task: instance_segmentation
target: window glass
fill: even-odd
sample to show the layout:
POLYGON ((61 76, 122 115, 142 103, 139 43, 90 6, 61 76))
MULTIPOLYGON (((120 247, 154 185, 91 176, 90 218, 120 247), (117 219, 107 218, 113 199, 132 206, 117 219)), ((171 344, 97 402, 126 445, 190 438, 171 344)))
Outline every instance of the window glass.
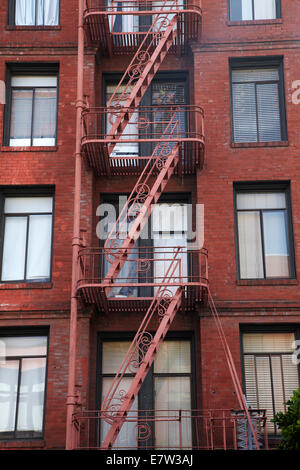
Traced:
POLYGON ((14 146, 55 146, 57 111, 57 76, 27 76, 17 75, 12 77, 11 82, 12 89, 11 94, 10 138, 9 145, 14 146))
POLYGON ((232 108, 233 130, 233 138, 234 142, 274 142, 283 140, 282 119, 282 115, 280 99, 280 86, 281 86, 278 67, 269 68, 267 67, 262 68, 248 69, 243 68, 239 69, 235 68, 232 71, 232 108))
POLYGON ((4 233, 2 263, 2 272, 1 281, 44 280, 50 278, 52 241, 52 224, 53 216, 52 211, 53 201, 52 197, 9 197, 5 199, 4 208, 4 233))
POLYGON ((15 0, 15 25, 22 25, 29 26, 38 25, 53 26, 59 24, 59 0, 15 0))
POLYGON ((244 192, 238 193, 236 198, 237 208, 237 217, 240 279, 281 278, 287 278, 291 276, 291 263, 290 255, 288 217, 286 206, 286 196, 285 192, 244 192))
POLYGON ((293 391, 299 387, 299 379, 297 366, 292 362, 293 347, 293 343, 295 339, 294 333, 243 333, 244 367, 247 403, 256 409, 266 409, 267 413, 267 428, 269 432, 277 434, 278 430, 271 420, 278 411, 286 412, 286 403, 293 391))
POLYGON ((43 428, 44 403, 45 399, 46 368, 47 336, 11 336, 9 337, 1 337, 1 342, 3 346, 4 357, 0 364, 0 438, 12 438, 41 436, 43 428))

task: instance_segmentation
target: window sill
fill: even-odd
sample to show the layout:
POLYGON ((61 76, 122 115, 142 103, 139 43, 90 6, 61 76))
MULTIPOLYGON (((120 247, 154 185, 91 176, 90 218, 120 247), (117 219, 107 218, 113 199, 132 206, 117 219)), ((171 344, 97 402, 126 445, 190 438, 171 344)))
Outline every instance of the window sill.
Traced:
POLYGON ((0 439, 0 449, 4 449, 25 448, 44 448, 46 444, 44 440, 27 440, 7 441, 1 441, 0 439))
POLYGON ((26 30, 31 31, 52 31, 61 30, 61 26, 59 25, 52 26, 46 25, 20 25, 7 25, 5 29, 9 31, 18 31, 22 30, 22 31, 26 30))
POLYGON ((57 146, 30 146, 22 147, 2 146, 0 149, 1 152, 55 152, 59 149, 58 148, 57 146))
POLYGON ((277 141, 275 142, 255 142, 241 143, 231 142, 231 147, 234 148, 257 148, 276 147, 288 147, 290 142, 286 141, 277 141))
POLYGON ((285 285, 289 286, 298 285, 298 280, 296 279, 255 279, 251 280, 239 280, 235 283, 239 286, 268 286, 285 285))
POLYGON ((227 26, 252 26, 271 25, 275 25, 284 23, 282 18, 278 18, 276 19, 272 19, 254 20, 250 20, 232 21, 228 21, 226 22, 227 26))
POLYGON ((11 283, 0 283, 0 290, 9 290, 30 289, 50 289, 54 286, 52 282, 27 282, 29 283, 23 282, 13 282, 11 283))

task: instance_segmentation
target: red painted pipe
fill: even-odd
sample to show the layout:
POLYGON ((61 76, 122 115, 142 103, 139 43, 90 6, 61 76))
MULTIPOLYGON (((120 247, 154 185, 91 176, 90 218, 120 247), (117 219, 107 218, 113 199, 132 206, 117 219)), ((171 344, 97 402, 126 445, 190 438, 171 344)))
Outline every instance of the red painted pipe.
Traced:
POLYGON ((75 161, 75 176, 74 199, 73 239, 72 240, 72 274, 71 297, 70 323, 69 342, 69 365, 68 386, 67 409, 66 438, 66 449, 69 450, 73 448, 73 429, 72 420, 75 409, 76 401, 76 392, 75 388, 76 376, 76 354, 77 332, 77 305, 76 290, 78 275, 78 257, 80 246, 80 208, 81 186, 81 170, 82 166, 81 155, 81 136, 82 132, 81 121, 81 114, 84 106, 83 97, 83 80, 84 58, 84 39, 83 22, 84 0, 78 0, 78 47, 77 70, 77 90, 76 113, 76 138, 75 161))

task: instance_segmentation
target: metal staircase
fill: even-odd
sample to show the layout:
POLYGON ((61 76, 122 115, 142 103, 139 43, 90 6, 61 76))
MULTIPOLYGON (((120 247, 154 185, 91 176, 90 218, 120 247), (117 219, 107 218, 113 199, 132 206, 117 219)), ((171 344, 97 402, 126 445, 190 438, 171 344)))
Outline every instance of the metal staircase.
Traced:
MULTIPOLYGON (((181 248, 175 246, 166 271, 159 285, 153 287, 153 297, 132 343, 102 403, 100 412, 103 418, 110 427, 101 444, 101 449, 111 449, 117 438, 162 343, 178 311, 185 302, 184 288, 187 283, 180 274, 182 261, 181 248), (122 379, 130 372, 133 376, 129 388, 124 390, 122 379)), ((101 282, 96 282, 93 276, 81 290, 96 289, 107 304, 110 291, 115 286, 123 266, 128 260, 152 211, 153 205, 157 203, 171 177, 182 163, 182 147, 184 139, 180 133, 179 115, 181 106, 172 106, 169 110, 169 118, 162 128, 162 133, 144 167, 123 209, 108 236, 104 246, 104 254, 109 266, 101 282)), ((111 176, 110 162, 116 145, 121 142, 124 132, 164 59, 175 43, 179 32, 179 20, 183 10, 177 0, 163 0, 158 13, 152 11, 153 21, 136 50, 133 58, 108 103, 108 122, 112 126, 100 143, 98 127, 103 128, 103 120, 99 127, 97 119, 98 114, 87 108, 83 110, 83 130, 88 138, 89 126, 88 116, 92 116, 93 130, 88 143, 81 139, 82 151, 85 143, 90 160, 96 160, 96 148, 98 144, 102 146, 107 175, 111 176), (167 6, 167 12, 163 9, 167 6)), ((245 414, 255 445, 259 448, 256 434, 242 393, 237 374, 222 328, 214 302, 209 291, 206 274, 205 283, 210 309, 215 319, 241 409, 245 414)), ((108 18, 109 12, 105 11, 98 23, 92 19, 99 11, 93 12, 86 9, 85 21, 91 34, 87 36, 97 42, 103 31, 107 32, 107 41, 111 55, 113 44, 108 27, 108 18)), ((199 136, 195 134, 189 138, 199 140, 202 153, 204 145, 203 131, 199 136)), ((85 255, 78 254, 78 272, 85 255)), ((82 272, 90 272, 83 263, 82 272)), ((98 160, 91 168, 99 168, 98 160)), ((95 303, 95 297, 91 296, 90 303, 95 303)), ((195 129, 199 123, 195 118, 195 129)), ((186 30, 190 27, 187 21, 186 30)), ((80 290, 77 284, 77 295, 80 290)))
MULTIPOLYGON (((101 409, 105 418, 111 425, 110 429, 102 445, 102 449, 111 449, 114 443, 160 347, 181 304, 182 290, 179 286, 175 293, 162 286, 172 279, 181 261, 177 258, 180 247, 175 251, 173 259, 170 263, 161 285, 158 289, 137 333, 135 338, 102 404, 101 409), (124 374, 134 364, 138 366, 135 375, 127 392, 124 396, 120 395, 119 387, 124 374), (146 329, 156 313, 159 321, 156 332, 153 337, 146 329)), ((103 281, 106 297, 112 287, 137 240, 152 210, 153 206, 159 199, 180 160, 180 144, 175 139, 178 132, 178 108, 174 108, 172 116, 162 135, 175 140, 171 146, 169 142, 160 142, 156 145, 127 202, 113 228, 109 234, 105 244, 106 258, 110 262, 110 267, 103 281), (125 231, 127 227, 128 219, 133 221, 125 239, 121 241, 119 235, 125 231)), ((177 33, 177 17, 176 12, 169 22, 167 17, 157 14, 149 30, 122 78, 108 104, 115 103, 115 120, 111 122, 112 126, 107 136, 108 140, 115 139, 107 148, 110 155, 130 120, 172 44, 177 33), (133 82, 134 84, 131 94, 124 103, 124 95, 133 82), (118 91, 125 82, 125 90, 118 97, 118 91), (161 36, 156 46, 156 39, 161 36)), ((176 0, 171 4, 176 7, 176 0)))

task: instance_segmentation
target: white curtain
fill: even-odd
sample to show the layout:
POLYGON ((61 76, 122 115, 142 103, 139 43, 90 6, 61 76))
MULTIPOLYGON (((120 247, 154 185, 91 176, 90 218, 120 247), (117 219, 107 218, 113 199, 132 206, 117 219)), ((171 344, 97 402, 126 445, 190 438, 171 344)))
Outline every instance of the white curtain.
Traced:
POLYGON ((29 218, 28 248, 27 259, 27 268, 26 279, 30 280, 46 278, 50 277, 51 242, 52 226, 52 215, 34 215, 29 218))
POLYGON ((5 221, 3 254, 2 269, 2 281, 20 280, 24 280, 24 271, 25 257, 26 243, 27 221, 27 217, 7 217, 5 221))
MULTIPOLYGON (((115 147, 111 155, 112 156, 137 156, 139 152, 139 144, 136 142, 127 142, 125 143, 118 143, 115 147)), ((138 113, 133 113, 120 138, 120 141, 125 139, 132 140, 139 138, 138 121, 138 113)), ((131 92, 132 92, 133 86, 128 86, 125 93, 125 85, 122 85, 119 89, 117 94, 111 104, 112 108, 117 102, 119 106, 124 106, 128 97, 129 97, 131 92), (124 93, 123 98, 120 102, 119 100, 120 96, 124 93)), ((111 114, 107 114, 107 126, 106 133, 108 134, 112 126, 111 121, 114 122, 117 116, 112 116, 111 114)), ((107 85, 107 103, 114 92, 116 88, 116 85, 107 85)), ((130 165, 135 164, 131 160, 130 165)))
POLYGON ((254 0, 254 4, 255 18, 256 20, 265 19, 275 19, 276 17, 276 0, 254 0))
POLYGON ((262 246, 260 222, 260 215, 258 211, 248 212, 238 212, 238 229, 239 247, 240 269, 240 277, 243 279, 255 279, 264 277, 263 266, 262 246))
POLYGON ((7 432, 14 431, 15 424, 16 408, 16 393, 17 391, 18 379, 19 361, 15 360, 10 360, 12 361, 7 361, 3 364, 0 365, 0 432, 7 432))
POLYGON ((5 219, 3 257, 2 268, 2 281, 17 280, 23 280, 24 276, 26 249, 27 230, 28 232, 27 261, 27 268, 26 279, 37 279, 48 278, 50 274, 51 246, 52 232, 52 214, 45 214, 33 215, 34 213, 45 212, 52 213, 52 204, 54 200, 50 197, 6 198, 4 211, 6 215, 5 219), (12 216, 16 213, 20 214, 24 212, 24 216, 12 216), (27 213, 32 214, 27 217, 27 213))
MULTIPOLYGON (((183 204, 172 204, 162 203, 155 205, 152 215, 152 237, 155 248, 154 255, 154 276, 156 282, 161 282, 166 274, 174 254, 173 247, 182 247, 183 251, 187 246, 187 206, 183 204), (164 250, 164 247, 169 249, 164 250)), ((181 282, 187 282, 187 268, 188 262, 186 252, 177 255, 177 259, 180 260, 180 271, 178 266, 174 271, 171 267, 169 274, 175 272, 172 277, 181 276, 181 282)), ((174 294, 179 286, 171 287, 167 288, 174 294)))
POLYGON ((58 25, 59 21, 59 0, 16 0, 15 9, 15 25, 46 25, 51 26, 58 25))
POLYGON ((43 425, 43 408, 44 402, 45 382, 46 362, 45 358, 30 358, 22 360, 21 379, 20 385, 17 430, 20 431, 30 431, 41 432, 43 425))
POLYGON ((252 0, 241 0, 242 8, 242 20, 253 20, 268 19, 272 19, 276 18, 276 0, 254 0, 254 18, 253 13, 252 0))
MULTIPOLYGON (((139 20, 139 16, 137 15, 123 14, 125 15, 110 15, 110 30, 115 33, 122 32, 134 32, 138 31, 139 20)), ((117 11, 121 11, 124 9, 125 12, 136 11, 139 7, 133 6, 135 0, 133 0, 124 5, 123 6, 121 2, 110 0, 108 2, 108 10, 113 12, 117 11)))
POLYGON ((15 9, 15 24, 18 25, 35 25, 35 0, 16 0, 15 9))
MULTIPOLYGON (((59 23, 59 0, 43 0, 43 5, 44 23, 42 24, 52 26, 60 24, 59 23)), ((39 0, 41 4, 42 0, 39 0)), ((40 8, 39 12, 42 9, 40 8)))
POLYGON ((188 414, 191 409, 191 385, 189 376, 165 376, 167 377, 156 376, 156 374, 189 374, 191 371, 190 341, 166 341, 162 343, 154 363, 154 381, 155 413, 156 418, 160 418, 155 427, 155 443, 162 448, 178 448, 180 444, 184 448, 188 448, 192 445, 191 426, 191 420, 188 414), (175 410, 182 410, 182 421, 167 421, 166 416, 170 418, 178 415, 175 410))

